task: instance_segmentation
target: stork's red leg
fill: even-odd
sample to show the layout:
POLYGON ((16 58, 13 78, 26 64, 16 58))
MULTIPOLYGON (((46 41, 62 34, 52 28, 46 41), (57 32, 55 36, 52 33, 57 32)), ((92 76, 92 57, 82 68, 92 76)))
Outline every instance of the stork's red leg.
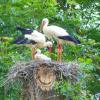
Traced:
POLYGON ((58 52, 57 61, 61 61, 62 51, 62 42, 59 38, 58 41, 58 52))

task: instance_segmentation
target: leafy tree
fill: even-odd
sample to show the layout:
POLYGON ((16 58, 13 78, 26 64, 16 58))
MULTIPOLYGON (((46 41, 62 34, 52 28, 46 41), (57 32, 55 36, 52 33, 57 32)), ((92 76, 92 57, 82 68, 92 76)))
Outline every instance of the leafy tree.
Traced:
MULTIPOLYGON (((2 84, 5 78, 5 76, 12 65, 16 62, 20 60, 28 61, 31 60, 29 48, 26 47, 22 45, 20 46, 12 44, 12 41, 18 36, 22 34, 18 31, 16 29, 17 26, 26 27, 33 29, 35 29, 40 25, 41 21, 44 17, 48 17, 50 20, 50 24, 54 24, 62 27, 67 30, 70 34, 80 39, 81 43, 81 45, 79 46, 75 46, 67 45, 64 43, 62 59, 65 61, 69 61, 76 60, 79 62, 82 75, 78 77, 78 81, 79 80, 75 86, 71 86, 69 83, 62 79, 61 84, 60 86, 58 82, 57 84, 57 88, 55 84, 55 89, 56 89, 61 88, 60 89, 61 94, 66 96, 66 98, 72 95, 74 100, 88 100, 92 99, 95 94, 99 92, 100 92, 100 67, 99 69, 100 63, 100 58, 99 54, 100 48, 100 41, 99 43, 100 37, 100 21, 99 11, 100 9, 99 0, 0 0, 0 86, 2 86, 2 84), (80 94, 78 94, 79 92, 80 90, 80 94)), ((3 100, 8 100, 10 99, 15 100, 16 97, 18 99, 19 95, 17 94, 19 85, 17 82, 16 87, 11 87, 8 92, 6 97, 4 94, 4 87, 0 87, 0 99, 3 100)), ((56 56, 57 51, 55 46, 56 42, 55 43, 53 53, 50 55, 47 51, 43 50, 44 54, 51 56, 52 59, 56 60, 57 54, 56 56)))

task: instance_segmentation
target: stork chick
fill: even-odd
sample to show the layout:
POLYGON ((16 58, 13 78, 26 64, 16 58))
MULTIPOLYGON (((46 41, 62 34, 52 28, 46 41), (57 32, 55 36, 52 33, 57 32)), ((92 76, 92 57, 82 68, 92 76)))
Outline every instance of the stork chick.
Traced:
POLYGON ((34 60, 41 61, 51 61, 51 58, 46 56, 47 55, 42 54, 40 49, 38 49, 37 48, 36 53, 34 56, 34 60))

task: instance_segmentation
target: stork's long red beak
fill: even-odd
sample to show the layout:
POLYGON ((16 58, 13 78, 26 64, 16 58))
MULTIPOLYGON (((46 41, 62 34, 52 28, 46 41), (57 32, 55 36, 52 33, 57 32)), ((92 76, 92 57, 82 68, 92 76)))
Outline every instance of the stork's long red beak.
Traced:
POLYGON ((53 47, 49 47, 49 52, 52 53, 52 51, 53 47))

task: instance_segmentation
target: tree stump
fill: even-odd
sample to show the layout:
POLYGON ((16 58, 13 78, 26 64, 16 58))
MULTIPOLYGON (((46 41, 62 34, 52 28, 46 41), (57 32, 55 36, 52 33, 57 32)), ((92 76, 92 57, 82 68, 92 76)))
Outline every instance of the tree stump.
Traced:
POLYGON ((76 80, 78 69, 78 64, 75 62, 61 63, 51 62, 35 61, 31 61, 29 62, 18 62, 14 65, 12 67, 9 72, 7 76, 7 78, 4 84, 4 85, 10 83, 8 82, 13 82, 17 80, 21 80, 22 84, 22 94, 23 100, 64 100, 63 97, 58 97, 54 91, 53 86, 54 88, 54 82, 57 81, 59 82, 59 78, 60 79, 62 75, 67 79, 70 80, 71 84, 75 83, 78 80, 76 80))

